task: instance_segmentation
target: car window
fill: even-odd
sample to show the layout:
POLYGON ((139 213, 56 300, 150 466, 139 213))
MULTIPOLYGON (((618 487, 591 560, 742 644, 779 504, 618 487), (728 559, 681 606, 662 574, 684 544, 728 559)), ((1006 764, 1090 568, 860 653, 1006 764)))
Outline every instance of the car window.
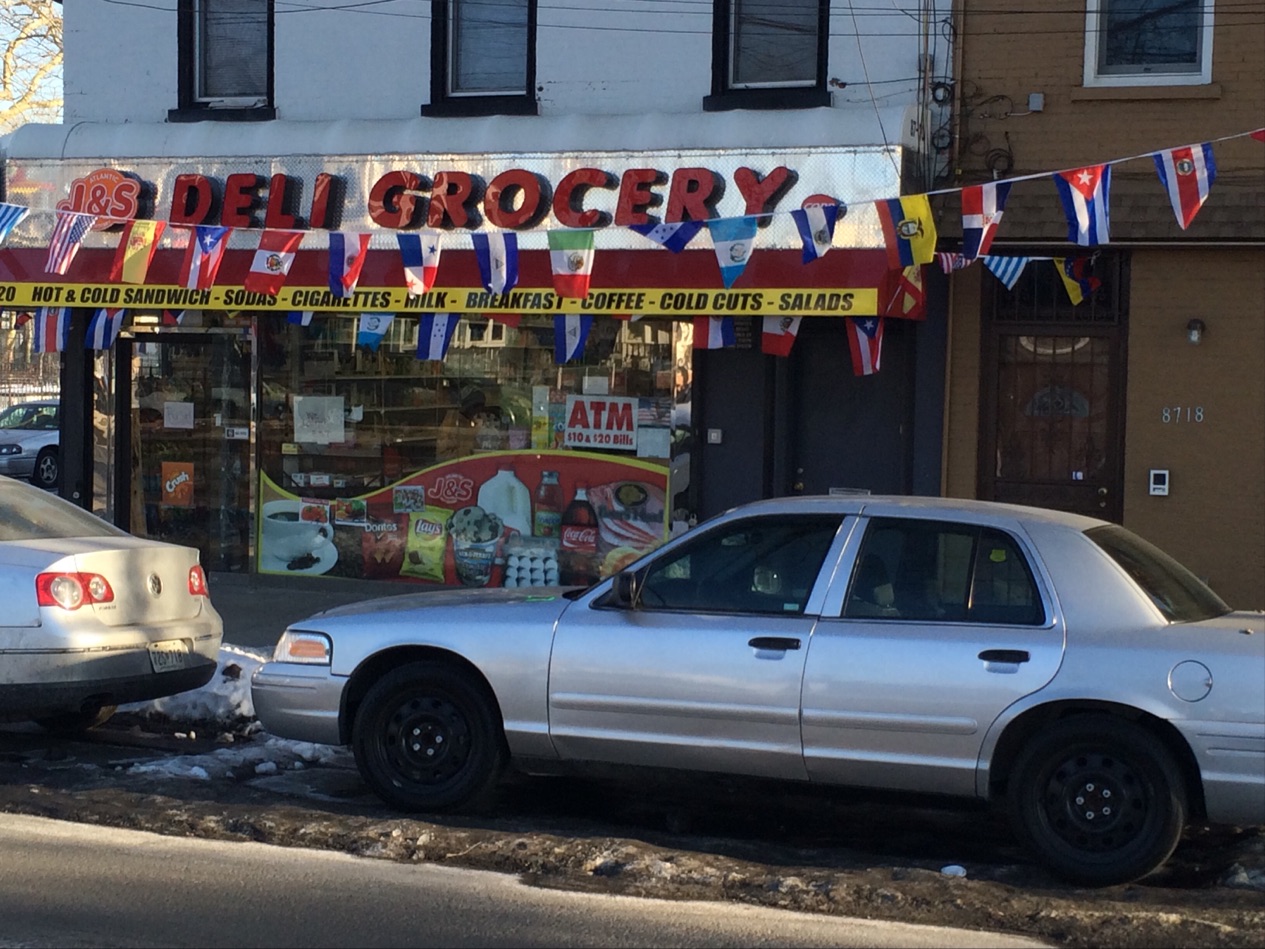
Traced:
POLYGON ((1029 563, 1012 537, 1003 532, 970 524, 895 518, 873 518, 867 526, 849 588, 844 611, 845 617, 1032 625, 1044 623, 1046 612, 1029 563))
POLYGON ((9 408, 0 414, 0 428, 9 429, 32 430, 58 430, 58 406, 41 406, 19 405, 9 408))
POLYGON ((7 485, 0 482, 0 541, 23 541, 56 538, 119 536, 127 533, 89 512, 57 497, 33 488, 27 489, 12 483, 7 485))
POLYGON ((1170 556, 1132 532, 1117 525, 1089 529, 1085 534, 1122 567, 1170 622, 1194 622, 1229 613, 1231 608, 1216 593, 1190 571, 1170 556))
POLYGON ((638 592, 638 607, 649 610, 793 615, 802 613, 826 555, 840 525, 838 515, 807 515, 790 517, 762 517, 726 524, 705 533, 659 558, 646 568, 638 592))

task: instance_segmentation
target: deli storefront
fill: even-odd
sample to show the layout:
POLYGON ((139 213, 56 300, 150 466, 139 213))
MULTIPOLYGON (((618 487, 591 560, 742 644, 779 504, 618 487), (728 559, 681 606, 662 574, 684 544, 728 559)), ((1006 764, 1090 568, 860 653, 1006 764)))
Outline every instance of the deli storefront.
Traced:
POLYGON ((208 570, 482 586, 535 586, 588 581, 608 574, 701 517, 756 496, 836 490, 911 491, 920 477, 914 432, 940 405, 918 407, 915 389, 928 348, 940 345, 923 322, 888 320, 882 374, 853 377, 842 317, 874 315, 894 290, 877 221, 868 204, 837 222, 832 253, 807 265, 791 209, 859 193, 891 194, 890 161, 852 148, 742 154, 720 152, 476 158, 462 156, 7 162, 8 202, 32 208, 0 249, 0 323, 13 330, 59 309, 70 321, 63 347, 63 493, 134 533, 198 547, 208 570), (760 215, 753 251, 740 275, 726 278, 706 227, 677 254, 629 228, 648 221, 760 215), (582 298, 560 293, 547 232, 592 228, 591 279, 582 298), (264 231, 300 232, 302 240, 276 293, 247 290, 264 231), (142 283, 120 280, 117 249, 125 219, 165 221, 142 283), (46 272, 58 209, 100 216, 63 275, 46 272), (355 289, 341 296, 330 289, 330 231, 369 235, 355 289), (517 277, 492 293, 470 234, 514 233, 517 277), (195 226, 231 227, 213 284, 198 289, 190 275, 195 226), (427 291, 407 288, 399 234, 420 234, 440 249, 427 291), (762 353, 764 317, 805 317, 789 358, 762 353), (693 336, 700 317, 733 317, 725 348, 701 349, 693 336), (94 349, 88 326, 100 312, 119 313, 121 328, 111 345, 94 349), (82 419, 82 443, 68 433, 82 419))

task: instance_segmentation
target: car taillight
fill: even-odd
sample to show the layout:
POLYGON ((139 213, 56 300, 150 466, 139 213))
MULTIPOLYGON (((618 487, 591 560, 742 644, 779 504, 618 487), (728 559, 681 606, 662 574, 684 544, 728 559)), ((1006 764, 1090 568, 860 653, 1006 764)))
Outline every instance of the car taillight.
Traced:
POLYGON ((73 611, 86 604, 107 603, 114 601, 114 592, 106 579, 101 575, 82 573, 43 573, 36 576, 37 603, 41 606, 54 606, 73 611))
POLYGON ((194 596, 209 596, 207 581, 203 570, 200 565, 195 565, 190 568, 188 579, 188 589, 190 594, 194 596))

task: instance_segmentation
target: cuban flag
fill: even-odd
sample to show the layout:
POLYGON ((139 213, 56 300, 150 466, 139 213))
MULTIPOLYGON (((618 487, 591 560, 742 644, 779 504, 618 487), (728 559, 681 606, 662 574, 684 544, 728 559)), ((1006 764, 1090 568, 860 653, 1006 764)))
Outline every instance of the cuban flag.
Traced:
POLYGON ((987 255, 1001 219, 1011 186, 1011 182, 997 182, 963 188, 961 199, 963 236, 961 253, 968 263, 981 256, 987 255))
POLYGON ((754 214, 741 217, 714 219, 706 222, 711 235, 725 288, 730 288, 742 273, 751 257, 758 225, 758 218, 754 214))
POLYGON ((30 209, 26 207, 4 203, 0 203, 0 245, 4 242, 12 231, 27 215, 30 209))
POLYGON ((555 350, 555 363, 562 364, 579 357, 583 354, 586 342, 593 320, 592 315, 555 315, 554 320, 555 350))
POLYGON ((84 238, 97 221, 97 216, 68 211, 56 211, 57 221, 51 236, 45 272, 65 275, 78 251, 84 238))
POLYGON ((102 308, 94 311, 91 315, 85 339, 85 347, 94 350, 107 350, 112 347, 122 327, 126 314, 125 309, 108 309, 102 308))
POLYGON ((1216 168, 1211 144, 1206 143, 1198 145, 1190 145, 1152 154, 1159 177, 1167 191, 1177 220, 1182 229, 1187 228, 1207 198, 1216 175, 1216 168))
POLYGON ((305 326, 310 326, 314 315, 314 311, 289 311, 287 314, 287 323, 305 326))
POLYGON ((37 309, 34 319, 35 328, 34 351, 38 353, 57 352, 64 350, 68 341, 71 317, 70 309, 59 307, 37 309))
POLYGON ((846 317, 854 374, 858 376, 863 376, 877 373, 880 367, 884 320, 878 317, 846 317))
POLYGON ((695 317, 693 329, 693 349, 717 349, 734 346, 736 341, 734 318, 730 317, 695 317))
POLYGON ((763 353, 777 356, 786 357, 790 355, 802 317, 787 317, 765 316, 762 323, 761 347, 763 353))
POLYGON ((703 226, 703 221, 686 221, 685 222, 630 225, 630 229, 644 236, 674 253, 681 253, 703 226))
POLYGON ((1031 258, 1020 256, 988 256, 984 258, 984 265, 1005 285, 1008 290, 1013 290, 1023 272, 1031 258))
POLYGON ((460 314, 425 313, 420 315, 416 356, 418 360, 428 361, 443 361, 449 348, 456 327, 460 319, 460 314))
POLYGON ((496 232, 487 234, 477 233, 471 235, 476 253, 483 285, 489 291, 495 294, 502 294, 514 289, 518 280, 518 258, 517 235, 512 232, 496 232))
POLYGON ((347 298, 352 296, 358 283, 369 249, 371 233, 359 233, 330 232, 329 237, 329 263, 328 282, 331 293, 338 298, 347 298))
POLYGON ((187 289, 210 290, 214 284, 232 231, 231 227, 211 226, 196 226, 184 257, 180 280, 180 285, 187 289))
POLYGON ((1069 225, 1069 241, 1084 246, 1090 246, 1109 243, 1109 191, 1111 165, 1102 164, 1053 174, 1069 225))
POLYGON ((356 344, 376 351, 394 318, 394 314, 388 313, 363 313, 359 320, 356 344))
POLYGON ((417 233, 401 233, 397 235, 407 292, 414 296, 420 296, 430 291, 435 282, 441 254, 441 232, 430 230, 417 233))
POLYGON ((808 264, 824 256, 831 249, 834 228, 841 211, 846 214, 846 208, 836 204, 821 204, 790 211, 803 242, 802 263, 808 264))

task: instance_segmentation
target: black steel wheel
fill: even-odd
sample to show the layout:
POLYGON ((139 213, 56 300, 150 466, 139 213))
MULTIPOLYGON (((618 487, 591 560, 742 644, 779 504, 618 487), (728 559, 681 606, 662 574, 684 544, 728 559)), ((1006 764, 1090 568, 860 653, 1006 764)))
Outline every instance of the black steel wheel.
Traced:
POLYGON ((1140 727, 1110 716, 1082 715, 1057 722, 1033 738, 1016 760, 1009 782, 1009 800, 1014 827, 1048 868, 1065 879, 1082 885, 1105 886, 1133 881, 1159 868, 1175 850, 1184 828, 1187 805, 1182 775, 1161 741, 1140 727))
POLYGON ((493 700, 482 681, 462 667, 450 663, 416 662, 395 669, 376 683, 365 696, 353 723, 352 744, 357 765, 366 783, 389 804, 407 811, 441 811, 477 805, 497 782, 507 757, 502 725, 493 700))
POLYGON ((47 490, 54 490, 58 487, 60 474, 59 453, 56 447, 47 447, 39 451, 31 477, 32 484, 47 490))
POLYGON ((117 705, 106 705, 37 718, 34 721, 45 730, 55 735, 70 736, 80 734, 98 727, 110 719, 117 710, 117 705))

